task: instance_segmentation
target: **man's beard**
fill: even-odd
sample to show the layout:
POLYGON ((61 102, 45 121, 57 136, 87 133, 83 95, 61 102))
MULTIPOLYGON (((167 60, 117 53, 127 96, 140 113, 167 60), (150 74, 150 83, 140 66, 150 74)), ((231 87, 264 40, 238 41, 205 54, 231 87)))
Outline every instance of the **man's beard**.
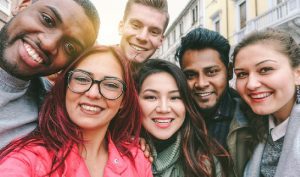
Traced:
POLYGON ((6 70, 8 69, 7 62, 4 56, 4 52, 8 45, 8 34, 7 29, 9 24, 7 24, 9 23, 5 24, 2 28, 0 32, 0 64, 1 68, 4 68, 2 69, 6 70))
MULTIPOLYGON (((16 77, 20 78, 24 78, 24 76, 18 71, 18 67, 17 63, 14 64, 10 63, 10 59, 8 59, 5 55, 5 50, 19 38, 16 38, 10 42, 9 43, 8 28, 10 24, 11 20, 5 24, 2 28, 0 32, 0 67, 10 74, 16 77)), ((16 50, 15 52, 17 52, 16 50)))
POLYGON ((213 106, 209 108, 204 109, 203 108, 201 112, 202 112, 204 117, 206 118, 204 119, 212 119, 214 115, 215 115, 219 104, 218 103, 213 106))

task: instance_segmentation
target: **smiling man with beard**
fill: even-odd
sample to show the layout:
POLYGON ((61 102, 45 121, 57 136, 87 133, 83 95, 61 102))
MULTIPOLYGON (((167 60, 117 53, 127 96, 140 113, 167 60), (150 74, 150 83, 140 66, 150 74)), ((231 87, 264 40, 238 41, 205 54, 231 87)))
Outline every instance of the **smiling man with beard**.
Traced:
POLYGON ((179 63, 186 76, 190 88, 194 98, 198 104, 205 119, 209 134, 214 138, 226 149, 230 152, 234 163, 236 176, 242 176, 244 167, 250 156, 251 150, 248 145, 248 141, 251 136, 248 120, 241 108, 241 99, 235 90, 229 87, 229 81, 232 76, 232 69, 229 63, 229 56, 230 46, 228 40, 226 39, 217 32, 202 28, 198 28, 189 32, 186 36, 181 39, 181 43, 176 52, 176 57, 179 61, 179 63))
POLYGON ((23 0, 13 13, 14 17, 3 27, 0 33, 1 44, 0 49, 0 147, 2 147, 14 139, 25 135, 30 132, 36 127, 38 112, 38 105, 43 92, 43 82, 39 77, 54 73, 64 68, 86 49, 94 44, 98 33, 99 25, 99 16, 93 4, 88 0, 23 0))

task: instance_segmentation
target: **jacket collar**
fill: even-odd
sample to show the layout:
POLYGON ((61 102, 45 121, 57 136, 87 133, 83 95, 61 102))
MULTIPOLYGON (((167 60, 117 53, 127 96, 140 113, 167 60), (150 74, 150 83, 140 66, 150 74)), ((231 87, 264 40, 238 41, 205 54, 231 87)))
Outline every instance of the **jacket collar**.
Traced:
POLYGON ((233 115, 232 114, 235 106, 234 99, 233 101, 234 95, 230 92, 234 92, 233 91, 231 88, 227 87, 224 92, 223 96, 221 96, 221 98, 217 106, 217 108, 215 112, 211 118, 209 119, 212 121, 218 121, 227 120, 231 120, 233 115))
MULTIPOLYGON (((77 145, 73 145, 72 149, 64 164, 66 166, 63 170, 63 175, 61 176, 75 176, 78 174, 78 177, 83 176, 90 176, 89 172, 83 158, 81 157, 79 153, 78 147, 77 145), (79 174, 78 173, 78 171, 83 172, 79 174)), ((108 168, 115 173, 121 175, 127 168, 127 164, 113 142, 110 135, 108 134, 107 138, 108 142, 108 160, 106 165, 105 168, 104 174, 106 174, 105 172, 107 168, 108 168)))
POLYGON ((108 156, 108 160, 106 166, 106 168, 110 168, 113 171, 118 174, 122 174, 127 168, 127 164, 118 150, 112 140, 110 135, 108 135, 108 151, 109 155, 108 156))

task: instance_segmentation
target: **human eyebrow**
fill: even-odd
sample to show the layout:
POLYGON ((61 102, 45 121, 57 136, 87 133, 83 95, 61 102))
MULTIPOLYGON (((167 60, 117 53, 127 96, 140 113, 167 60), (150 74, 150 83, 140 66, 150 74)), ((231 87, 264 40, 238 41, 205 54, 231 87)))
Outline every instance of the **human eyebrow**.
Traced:
POLYGON ((112 79, 123 80, 119 78, 118 77, 110 76, 105 76, 104 79, 112 79))
POLYGON ((172 90, 168 92, 171 94, 176 93, 178 93, 180 94, 179 90, 172 90))
POLYGON ((50 8, 50 10, 55 16, 60 23, 64 23, 63 22, 62 18, 60 14, 56 9, 56 8, 50 6, 46 6, 49 10, 50 8))
POLYGON ((205 72, 206 71, 213 69, 217 69, 221 68, 217 65, 212 65, 214 66, 209 66, 204 68, 205 72))
POLYGON ((93 76, 93 73, 90 72, 82 69, 76 69, 78 68, 74 69, 74 71, 78 71, 82 72, 91 76, 93 76))
POLYGON ((142 91, 142 93, 149 92, 151 92, 157 94, 160 92, 154 89, 146 89, 142 91))
POLYGON ((185 73, 197 73, 192 69, 183 69, 182 71, 185 73))
POLYGON ((234 68, 234 72, 243 71, 245 70, 241 68, 234 68))
POLYGON ((277 61, 269 59, 262 61, 254 65, 257 66, 258 66, 264 63, 269 62, 277 63, 277 61))

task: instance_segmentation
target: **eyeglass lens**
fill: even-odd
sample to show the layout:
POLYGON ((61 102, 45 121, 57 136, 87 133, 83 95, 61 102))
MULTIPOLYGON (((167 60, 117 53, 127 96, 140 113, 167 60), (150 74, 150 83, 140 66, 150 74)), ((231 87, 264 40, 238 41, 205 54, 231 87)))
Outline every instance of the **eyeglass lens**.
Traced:
POLYGON ((123 91, 123 83, 118 80, 114 78, 106 78, 102 80, 98 81, 99 80, 93 80, 93 78, 88 74, 81 71, 73 71, 69 73, 68 82, 68 86, 71 90, 72 91, 76 93, 82 93, 86 92, 92 87, 93 83, 97 83, 99 91, 99 93, 103 96, 108 99, 116 99, 122 95, 123 91))

